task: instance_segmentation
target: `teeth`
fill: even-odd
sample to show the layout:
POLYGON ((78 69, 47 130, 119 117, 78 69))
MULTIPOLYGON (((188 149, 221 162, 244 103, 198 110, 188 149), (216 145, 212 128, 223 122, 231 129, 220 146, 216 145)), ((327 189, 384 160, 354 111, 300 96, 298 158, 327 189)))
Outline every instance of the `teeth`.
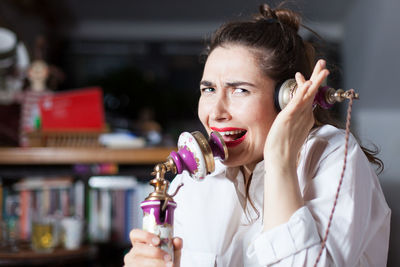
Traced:
POLYGON ((239 134, 245 131, 241 130, 235 130, 233 131, 218 132, 222 135, 232 135, 239 134))

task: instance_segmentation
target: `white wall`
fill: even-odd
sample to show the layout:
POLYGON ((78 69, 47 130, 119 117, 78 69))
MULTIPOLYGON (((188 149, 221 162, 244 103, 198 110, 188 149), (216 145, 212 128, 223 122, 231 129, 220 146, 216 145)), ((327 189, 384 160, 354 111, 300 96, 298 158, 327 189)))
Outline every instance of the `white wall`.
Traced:
POLYGON ((387 168, 383 174, 384 178, 391 179, 400 182, 400 162, 398 158, 400 147, 400 102, 400 17, 398 13, 400 6, 400 0, 356 0, 345 22, 343 47, 345 79, 345 88, 355 88, 360 94, 360 100, 354 104, 354 121, 360 136, 377 144, 382 150, 382 158, 386 161, 387 168))
POLYGON ((370 142, 375 143, 381 150, 380 158, 385 162, 385 170, 380 177, 387 200, 392 211, 391 239, 388 266, 400 266, 400 160, 400 106, 399 102, 400 96, 400 18, 399 14, 400 6, 400 0, 355 0, 345 20, 343 46, 345 81, 345 88, 355 88, 360 94, 361 99, 354 104, 354 121, 357 132, 366 145, 370 142))

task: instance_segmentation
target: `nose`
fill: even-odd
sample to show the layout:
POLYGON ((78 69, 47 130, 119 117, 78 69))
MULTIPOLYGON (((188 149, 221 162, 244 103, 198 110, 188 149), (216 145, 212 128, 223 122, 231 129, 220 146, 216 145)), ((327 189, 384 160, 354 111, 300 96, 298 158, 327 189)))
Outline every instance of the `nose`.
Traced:
POLYGON ((215 99, 212 110, 211 115, 211 119, 217 122, 228 121, 228 120, 233 119, 232 118, 229 107, 229 101, 225 95, 223 94, 218 94, 215 99))

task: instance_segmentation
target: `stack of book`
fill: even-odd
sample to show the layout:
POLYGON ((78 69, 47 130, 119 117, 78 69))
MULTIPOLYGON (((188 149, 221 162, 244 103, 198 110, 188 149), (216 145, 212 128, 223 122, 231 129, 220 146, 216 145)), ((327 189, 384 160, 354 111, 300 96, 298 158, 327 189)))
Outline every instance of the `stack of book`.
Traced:
POLYGON ((114 241, 122 243, 130 243, 129 234, 132 229, 142 227, 142 211, 140 207, 140 202, 144 200, 153 189, 150 185, 142 183, 138 183, 135 177, 128 176, 94 176, 89 179, 89 194, 87 195, 88 227, 89 240, 93 242, 103 242, 114 241))
POLYGON ((2 186, 0 179, 0 222, 9 220, 18 221, 18 239, 29 241, 32 237, 32 223, 36 217, 49 217, 58 223, 65 217, 75 217, 85 221, 87 236, 90 242, 98 243, 109 242, 130 243, 129 234, 132 229, 142 227, 142 211, 139 204, 154 190, 149 184, 139 183, 135 177, 129 176, 94 176, 89 178, 87 186, 83 180, 75 180, 71 177, 27 177, 9 187, 2 186))
POLYGON ((19 239, 24 240, 30 240, 32 232, 32 222, 34 217, 49 217, 53 218, 57 221, 64 217, 73 216, 84 218, 84 183, 81 181, 74 182, 73 177, 27 177, 16 183, 11 187, 0 186, 0 216, 3 221, 18 218, 18 227, 19 239))

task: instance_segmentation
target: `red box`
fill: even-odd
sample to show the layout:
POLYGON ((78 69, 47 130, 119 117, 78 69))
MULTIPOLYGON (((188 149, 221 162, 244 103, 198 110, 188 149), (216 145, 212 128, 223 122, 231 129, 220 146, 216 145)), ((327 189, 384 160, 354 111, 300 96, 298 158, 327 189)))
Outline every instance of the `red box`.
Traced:
POLYGON ((86 88, 80 89, 57 93, 43 97, 39 103, 41 115, 41 125, 43 131, 100 131, 104 129, 104 118, 103 95, 101 88, 97 87, 86 88))

